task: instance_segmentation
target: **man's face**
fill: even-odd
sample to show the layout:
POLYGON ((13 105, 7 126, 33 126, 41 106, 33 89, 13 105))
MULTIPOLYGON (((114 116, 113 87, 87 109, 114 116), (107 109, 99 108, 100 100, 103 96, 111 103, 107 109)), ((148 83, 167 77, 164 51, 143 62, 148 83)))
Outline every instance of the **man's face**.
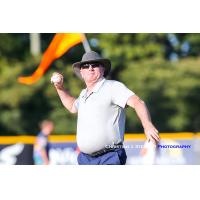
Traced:
POLYGON ((86 83, 95 82, 96 82, 101 78, 103 77, 104 72, 104 68, 101 64, 97 63, 89 63, 91 64, 87 63, 89 64, 85 64, 81 66, 80 71, 82 77, 86 83))
POLYGON ((42 128, 42 132, 46 135, 48 135, 46 136, 50 135, 54 128, 54 124, 51 122, 49 122, 45 124, 42 128))

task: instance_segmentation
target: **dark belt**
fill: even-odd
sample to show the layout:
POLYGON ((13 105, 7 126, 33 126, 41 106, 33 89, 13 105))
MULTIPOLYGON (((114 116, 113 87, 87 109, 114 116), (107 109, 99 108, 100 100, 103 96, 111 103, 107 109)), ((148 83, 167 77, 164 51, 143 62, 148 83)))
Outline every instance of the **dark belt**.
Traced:
POLYGON ((88 154, 93 157, 94 157, 102 155, 106 153, 115 151, 117 149, 123 148, 123 143, 121 142, 117 144, 110 145, 107 147, 91 154, 88 154))

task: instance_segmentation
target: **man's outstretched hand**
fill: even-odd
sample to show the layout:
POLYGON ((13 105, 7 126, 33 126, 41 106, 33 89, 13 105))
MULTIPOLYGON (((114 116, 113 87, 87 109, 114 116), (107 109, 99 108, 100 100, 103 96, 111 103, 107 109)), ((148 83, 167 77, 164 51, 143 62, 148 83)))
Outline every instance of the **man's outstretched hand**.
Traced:
POLYGON ((160 139, 158 130, 156 129, 152 123, 149 123, 149 124, 145 126, 144 131, 148 141, 150 140, 151 141, 155 144, 156 144, 158 143, 160 139))

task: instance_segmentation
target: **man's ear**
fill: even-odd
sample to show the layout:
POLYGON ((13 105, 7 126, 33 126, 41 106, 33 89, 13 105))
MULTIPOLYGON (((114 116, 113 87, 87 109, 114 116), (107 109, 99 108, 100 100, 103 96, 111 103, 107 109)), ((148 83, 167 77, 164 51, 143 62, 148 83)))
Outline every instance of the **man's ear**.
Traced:
POLYGON ((102 65, 103 74, 104 76, 105 70, 105 69, 102 65))
POLYGON ((83 79, 82 70, 83 69, 80 69, 80 74, 83 79))

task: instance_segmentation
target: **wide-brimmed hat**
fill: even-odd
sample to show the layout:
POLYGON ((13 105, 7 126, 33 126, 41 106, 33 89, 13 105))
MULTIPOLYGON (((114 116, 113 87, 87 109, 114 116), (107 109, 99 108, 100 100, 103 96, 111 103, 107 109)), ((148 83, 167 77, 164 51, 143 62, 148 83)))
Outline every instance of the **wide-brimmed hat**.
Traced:
POLYGON ((72 65, 74 72, 78 77, 82 79, 80 72, 80 68, 82 64, 91 63, 98 63, 102 64, 105 69, 104 73, 104 77, 106 77, 109 73, 111 69, 111 63, 109 59, 105 59, 101 57, 98 53, 93 51, 88 51, 90 52, 86 52, 83 56, 81 61, 79 62, 77 62, 72 65))

